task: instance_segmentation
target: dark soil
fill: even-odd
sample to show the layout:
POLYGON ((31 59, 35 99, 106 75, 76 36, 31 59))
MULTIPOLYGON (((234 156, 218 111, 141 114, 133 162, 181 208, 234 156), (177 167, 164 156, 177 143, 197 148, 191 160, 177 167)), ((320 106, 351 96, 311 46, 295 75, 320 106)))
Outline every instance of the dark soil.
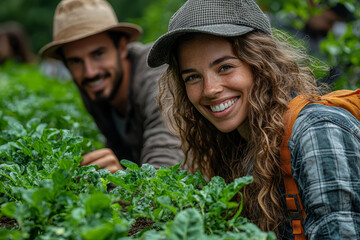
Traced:
POLYGON ((107 184, 107 192, 110 193, 110 191, 116 188, 118 186, 112 183, 108 183, 110 184, 107 184))
POLYGON ((117 201, 114 203, 118 203, 122 208, 121 211, 124 212, 126 212, 126 207, 130 206, 130 203, 128 203, 122 200, 117 201))
POLYGON ((0 218, 0 228, 7 228, 11 229, 16 227, 17 223, 16 224, 16 220, 15 220, 4 216, 0 218))
POLYGON ((135 223, 132 226, 128 233, 128 237, 129 236, 136 234, 138 232, 139 232, 148 227, 150 227, 150 229, 152 229, 152 225, 155 223, 150 219, 142 217, 138 217, 140 218, 137 218, 135 223))
MULTIPOLYGON (((139 232, 148 227, 150 227, 151 230, 154 223, 152 220, 144 217, 140 217, 138 218, 137 218, 135 223, 131 226, 131 228, 128 233, 128 236, 131 236, 139 232)), ((122 210, 120 211, 126 212, 126 206, 127 208, 130 204, 124 201, 120 200, 120 201, 115 202, 122 206, 122 210)))

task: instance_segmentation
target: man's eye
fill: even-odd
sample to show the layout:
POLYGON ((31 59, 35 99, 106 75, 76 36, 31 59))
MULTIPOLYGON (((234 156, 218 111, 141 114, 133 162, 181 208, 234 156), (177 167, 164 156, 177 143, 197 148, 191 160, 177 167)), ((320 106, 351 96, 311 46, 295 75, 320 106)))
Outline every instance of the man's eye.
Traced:
POLYGON ((102 51, 97 51, 93 54, 97 57, 99 57, 103 55, 105 53, 102 51))
POLYGON ((80 63, 81 62, 80 59, 68 59, 67 61, 68 65, 75 65, 80 63))

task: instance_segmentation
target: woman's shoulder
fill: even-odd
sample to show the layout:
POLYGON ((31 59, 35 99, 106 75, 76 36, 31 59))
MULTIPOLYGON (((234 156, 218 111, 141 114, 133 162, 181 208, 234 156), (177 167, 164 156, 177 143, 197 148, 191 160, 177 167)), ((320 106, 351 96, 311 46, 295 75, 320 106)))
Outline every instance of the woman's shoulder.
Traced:
POLYGON ((293 126, 293 131, 292 138, 296 137, 297 134, 301 134, 310 129, 319 129, 325 128, 329 126, 329 124, 335 127, 341 128, 354 134, 360 137, 360 124, 359 120, 354 117, 351 113, 344 109, 339 107, 327 106, 319 104, 309 104, 302 109, 297 118, 293 126))

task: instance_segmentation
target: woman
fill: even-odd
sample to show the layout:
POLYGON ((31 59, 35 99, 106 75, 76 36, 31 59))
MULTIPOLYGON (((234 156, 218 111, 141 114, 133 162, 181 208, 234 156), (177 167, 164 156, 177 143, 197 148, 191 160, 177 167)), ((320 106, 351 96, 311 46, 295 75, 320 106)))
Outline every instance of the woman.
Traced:
MULTIPOLYGON (((265 231, 275 231, 280 239, 293 239, 291 227, 286 220, 288 215, 283 198, 282 174, 279 157, 284 131, 284 115, 288 108, 288 102, 297 95, 319 94, 321 90, 316 84, 314 75, 310 68, 306 67, 304 55, 287 46, 286 41, 281 42, 273 35, 267 18, 252 0, 188 0, 172 17, 169 24, 169 31, 156 41, 148 57, 148 63, 152 68, 168 63, 168 69, 160 80, 160 105, 172 128, 181 138, 186 154, 185 163, 191 171, 201 170, 209 178, 218 175, 230 182, 236 178, 246 175, 252 175, 255 181, 244 188, 244 209, 242 214, 265 231)), ((308 239, 360 239, 360 136, 359 121, 348 112, 342 109, 314 104, 309 104, 300 113, 294 125, 289 144, 294 179, 297 184, 302 202, 307 213, 304 223, 305 234, 308 239)))

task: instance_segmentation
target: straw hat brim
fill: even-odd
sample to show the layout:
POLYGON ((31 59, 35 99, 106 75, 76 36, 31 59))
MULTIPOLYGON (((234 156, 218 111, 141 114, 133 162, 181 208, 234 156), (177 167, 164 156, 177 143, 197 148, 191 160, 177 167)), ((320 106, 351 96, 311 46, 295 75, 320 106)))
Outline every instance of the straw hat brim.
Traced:
POLYGON ((150 51, 148 55, 147 62, 150 67, 157 67, 161 65, 169 62, 170 51, 172 51, 173 46, 179 37, 183 35, 188 34, 200 33, 213 35, 217 36, 228 37, 240 36, 254 30, 255 29, 251 27, 231 24, 215 24, 217 25, 200 26, 196 27, 180 28, 169 32, 163 35, 155 42, 150 51))
POLYGON ((62 60, 62 58, 58 51, 59 48, 65 44, 79 40, 96 34, 108 31, 113 31, 120 32, 124 33, 129 36, 129 42, 131 42, 136 41, 140 39, 142 34, 142 29, 137 25, 129 23, 118 23, 118 24, 104 28, 94 31, 89 32, 85 34, 80 35, 76 35, 73 37, 61 40, 53 41, 47 44, 39 50, 39 54, 44 58, 53 58, 57 59, 62 60))

